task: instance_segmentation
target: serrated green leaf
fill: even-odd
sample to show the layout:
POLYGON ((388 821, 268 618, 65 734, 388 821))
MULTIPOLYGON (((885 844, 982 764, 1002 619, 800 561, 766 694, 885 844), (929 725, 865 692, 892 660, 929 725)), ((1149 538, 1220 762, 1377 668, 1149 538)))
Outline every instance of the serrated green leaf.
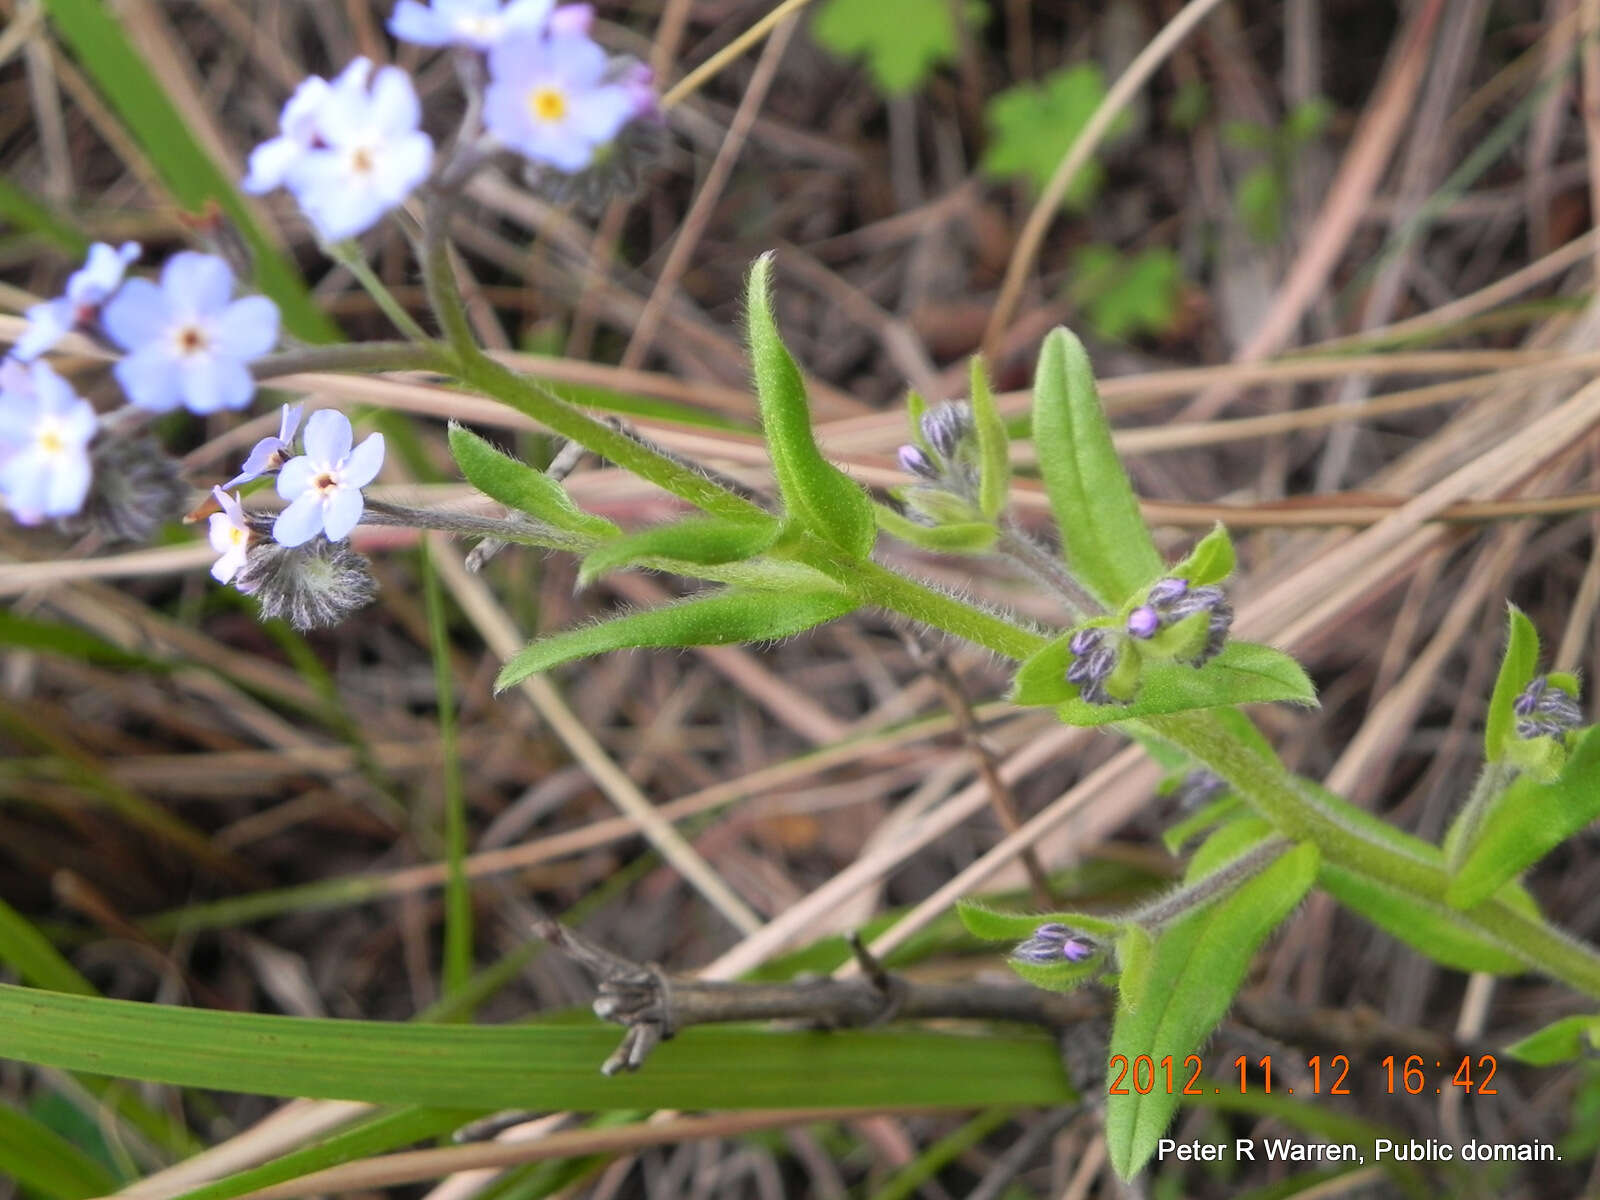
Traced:
POLYGON ((1485 817, 1479 833, 1445 895, 1449 903, 1459 908, 1467 908, 1484 900, 1573 835, 1600 818, 1600 725, 1583 731, 1557 780, 1548 784, 1529 776, 1519 777, 1496 798, 1485 817))
POLYGON ((466 479, 492 499, 556 528, 597 537, 614 537, 619 532, 614 523, 580 509, 558 481, 497 449, 486 440, 460 424, 452 422, 447 433, 451 452, 466 479))
MULTIPOLYGON (((992 176, 1025 178, 1038 191, 1044 190, 1060 161, 1066 156, 1105 96, 1104 75, 1097 63, 1082 63, 1053 72, 1041 84, 1021 83, 990 98, 984 112, 991 140, 981 162, 983 172, 992 176)), ((1079 210, 1088 204, 1103 182, 1103 169, 1092 159, 1080 169, 1063 197, 1064 207, 1079 210)), ((1128 123, 1124 114, 1113 123, 1112 135, 1127 129, 1128 123)))
MULTIPOLYGON (((1319 857, 1315 845, 1305 844, 1293 848, 1222 899, 1168 926, 1153 941, 1137 1007, 1118 1006, 1109 1050, 1132 1059, 1147 1054, 1157 1063, 1170 1054, 1176 1063, 1197 1049, 1227 1011, 1258 947, 1299 902, 1317 875, 1319 857)), ((1130 1095, 1107 1095, 1105 1130, 1112 1163, 1120 1178, 1129 1179, 1144 1167, 1169 1123, 1181 1097, 1157 1088, 1144 1096, 1130 1089, 1130 1095)))
POLYGON ((1005 509, 1008 500, 1011 475, 1007 431, 996 404, 983 361, 980 356, 973 356, 970 365, 970 394, 977 444, 980 474, 979 493, 979 509, 986 518, 992 521, 1005 509))
POLYGON ((1231 575, 1236 565, 1234 548, 1226 528, 1219 522, 1191 551, 1185 558, 1168 571, 1170 576, 1187 580, 1193 586, 1204 586, 1219 583, 1231 575))
POLYGON ((102 0, 42 0, 52 22, 156 168, 175 200, 189 212, 201 213, 210 201, 217 204, 249 249, 259 289, 278 304, 286 330, 308 341, 336 341, 340 336, 336 325, 312 298, 294 264, 268 236, 232 181, 226 177, 209 155, 145 61, 130 42, 116 16, 102 0))
POLYGON ((1600 1014, 1571 1016, 1558 1020, 1506 1048, 1505 1053, 1522 1062, 1535 1066, 1550 1066, 1584 1057, 1600 1049, 1600 1014))
POLYGON ((736 522, 716 517, 691 517, 677 522, 636 531, 608 541, 585 557, 580 568, 578 584, 585 586, 605 573, 650 559, 664 559, 690 566, 713 566, 750 559, 768 550, 778 538, 781 525, 775 520, 760 522, 736 522))
POLYGON ((1511 742, 1516 738, 1514 702, 1533 678, 1537 668, 1539 652, 1539 639, 1536 629, 1524 613, 1514 605, 1508 605, 1508 639, 1489 704, 1485 725, 1485 760, 1492 763, 1503 759, 1511 742))
POLYGON ((874 512, 880 529, 892 536, 919 547, 937 552, 975 554, 985 553, 991 549, 997 537, 996 527, 989 523, 968 521, 930 526, 915 522, 881 504, 874 504, 874 512))
POLYGON ((1074 930, 1103 937, 1112 937, 1123 927, 1123 922, 1110 918, 1077 912, 1031 913, 1000 912, 973 901, 963 899, 957 902, 956 908, 962 923, 971 934, 983 940, 1020 942, 1032 936, 1041 924, 1058 923, 1074 930))
POLYGON ((1010 701, 1021 706, 1056 705, 1063 723, 1093 727, 1137 718, 1238 704, 1280 701, 1315 705, 1315 689, 1295 659, 1268 646, 1244 642, 1229 642, 1218 655, 1199 668, 1172 662, 1152 662, 1144 665, 1137 695, 1130 704, 1091 705, 1077 696, 1077 687, 1065 681, 1065 672, 1072 659, 1067 636, 1055 640, 1023 663, 1014 680, 1010 701))
POLYGON ((863 56, 878 90, 891 97, 918 89, 935 66, 954 59, 959 45, 953 7, 944 0, 830 0, 819 9, 811 29, 818 43, 841 58, 863 56))
POLYGON ((860 486, 822 456, 814 440, 805 389, 798 367, 780 338, 771 309, 772 253, 758 257, 750 272, 747 291, 748 334, 764 434, 786 511, 810 531, 858 560, 869 556, 877 528, 871 501, 860 486))
POLYGON ((770 641, 788 637, 850 612, 857 605, 841 592, 767 592, 731 588, 555 634, 532 642, 503 667, 494 685, 499 692, 530 676, 570 661, 622 649, 684 647, 770 641))
POLYGON ((1110 610, 1115 611, 1129 596, 1161 575, 1164 564, 1145 525, 1135 495, 1114 448, 1089 361, 1082 344, 1070 331, 1057 327, 1043 341, 1034 381, 1033 435, 1040 468, 1071 571, 1110 610))

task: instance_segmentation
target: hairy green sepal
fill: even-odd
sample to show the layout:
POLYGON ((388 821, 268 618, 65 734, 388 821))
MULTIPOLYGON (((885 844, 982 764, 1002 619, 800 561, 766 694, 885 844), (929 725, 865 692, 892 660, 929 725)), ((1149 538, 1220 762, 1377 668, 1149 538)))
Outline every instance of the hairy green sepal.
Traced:
POLYGON ((772 258, 771 252, 758 258, 750 272, 747 294, 748 336, 764 434, 785 509, 801 526, 856 559, 868 557, 875 539, 876 526, 871 503, 864 489, 822 456, 813 437, 805 388, 798 368, 779 336, 770 304, 772 258))

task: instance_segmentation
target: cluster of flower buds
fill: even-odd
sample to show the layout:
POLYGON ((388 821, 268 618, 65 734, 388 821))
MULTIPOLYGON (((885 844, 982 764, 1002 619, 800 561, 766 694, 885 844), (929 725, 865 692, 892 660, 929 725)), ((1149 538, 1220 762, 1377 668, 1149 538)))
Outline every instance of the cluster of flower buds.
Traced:
MULTIPOLYGON (((660 129, 661 117, 650 70, 635 58, 610 55, 589 37, 594 11, 588 4, 556 5, 550 0, 434 0, 429 4, 400 0, 387 25, 394 37, 427 47, 452 47, 471 65, 460 73, 467 86, 480 92, 483 131, 472 130, 469 149, 475 162, 502 148, 521 154, 537 182, 552 174, 564 180, 593 171, 630 186, 637 175, 638 150, 652 139, 632 134, 638 128, 660 129)), ((298 86, 281 111, 279 135, 259 145, 251 155, 244 189, 258 195, 282 187, 291 192, 323 241, 332 242, 358 236, 402 204, 435 170, 434 142, 421 128, 421 110, 414 84, 403 70, 358 57, 331 81, 313 75, 298 86)))
POLYGON ((1560 739, 1569 731, 1579 727, 1585 722, 1576 697, 1542 675, 1534 678, 1512 703, 1516 719, 1515 728, 1518 735, 1525 739, 1548 736, 1560 739))
POLYGON ((294 453, 302 405, 284 406, 277 434, 257 441, 238 476, 212 491, 219 510, 209 515, 209 540, 219 557, 211 569, 214 578, 256 598, 265 617, 283 617, 302 630, 331 626, 371 601, 376 589, 366 559, 343 544, 365 511, 362 489, 375 478, 382 465, 385 449, 382 434, 374 433, 355 446, 350 421, 338 410, 318 410, 305 421, 304 454, 294 453), (274 520, 245 511, 238 497, 224 490, 275 473, 277 493, 288 503, 274 520))
POLYGON ((902 445, 897 452, 900 465, 908 473, 948 491, 967 498, 975 496, 978 484, 977 469, 973 447, 975 429, 971 407, 964 402, 948 401, 926 411, 920 418, 920 431, 927 448, 912 444, 902 445))
POLYGON ((1120 657, 1112 630, 1098 625, 1077 630, 1067 644, 1074 658, 1066 672, 1066 681, 1078 687, 1080 696, 1086 703, 1101 705, 1126 702, 1113 697, 1107 689, 1107 683, 1119 665, 1120 657))
POLYGON ((1098 952, 1099 947, 1093 940, 1059 923, 1046 923, 1040 925, 1028 939, 1018 944, 1013 950, 1011 956, 1018 960, 1038 965, 1050 965, 1063 962, 1074 964, 1086 962, 1098 952))
POLYGON ((279 309, 263 296, 234 297, 233 272, 221 257, 191 252, 176 253, 164 266, 159 282, 123 276, 141 250, 132 242, 117 247, 95 242, 84 265, 70 276, 61 296, 28 308, 26 329, 0 368, 0 497, 18 522, 35 525, 49 518, 114 539, 144 540, 184 510, 188 494, 175 464, 129 414, 166 412, 181 407, 202 414, 247 407, 256 389, 248 363, 272 350, 279 337, 279 309), (111 370, 129 405, 104 419, 42 357, 75 330, 122 354, 111 370))
POLYGON ((1167 577, 1152 585, 1143 604, 1133 609, 1127 617, 1126 630, 1130 637, 1147 642, 1165 629, 1199 613, 1208 613, 1204 640, 1192 655, 1183 658, 1198 668, 1221 651, 1231 628, 1234 612, 1222 590, 1215 586, 1191 587, 1186 579, 1167 577))

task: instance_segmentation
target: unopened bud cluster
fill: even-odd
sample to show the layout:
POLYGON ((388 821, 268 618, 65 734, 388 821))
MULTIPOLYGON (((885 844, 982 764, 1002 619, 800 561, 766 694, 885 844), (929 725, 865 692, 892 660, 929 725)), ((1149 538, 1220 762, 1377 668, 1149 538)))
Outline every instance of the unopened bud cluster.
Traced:
POLYGON ((1037 965, 1050 965, 1062 962, 1076 964, 1086 962, 1098 952, 1099 946, 1095 941, 1063 924, 1053 922, 1041 924, 1029 938, 1016 946, 1012 952, 1012 958, 1037 965))
POLYGON ((1130 611, 1126 623, 1128 636, 1144 641, 1152 640, 1163 630, 1199 613, 1208 613, 1204 642, 1195 653, 1181 660, 1200 667, 1221 651, 1231 628, 1234 612, 1221 588, 1212 585, 1192 587, 1186 579, 1167 577, 1152 585, 1144 603, 1130 611))
POLYGON ((1513 710, 1517 718, 1515 726, 1518 735, 1526 739, 1544 736, 1559 738, 1583 724, 1583 715, 1576 698, 1559 686, 1550 682, 1547 676, 1540 675, 1534 678, 1513 702, 1513 710))
POLYGON ((913 444, 902 445, 898 452, 898 459, 903 469, 922 480, 967 499, 975 498, 978 485, 978 470, 974 445, 975 426, 970 406, 963 402, 949 401, 930 409, 922 415, 919 426, 926 447, 913 444))
POLYGON ((1107 683, 1119 664, 1119 654, 1113 631, 1103 627, 1087 627, 1074 633, 1069 642, 1069 649, 1074 657, 1066 672, 1066 681, 1078 687, 1080 696, 1086 703, 1101 705, 1126 702, 1112 696, 1107 689, 1107 683))

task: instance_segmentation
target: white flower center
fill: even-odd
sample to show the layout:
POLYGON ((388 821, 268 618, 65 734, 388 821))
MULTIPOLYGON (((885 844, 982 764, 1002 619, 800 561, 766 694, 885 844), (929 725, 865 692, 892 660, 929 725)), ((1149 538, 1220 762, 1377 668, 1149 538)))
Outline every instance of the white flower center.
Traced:
POLYGON ((498 15, 489 14, 485 15, 469 15, 458 18, 455 24, 457 33, 470 40, 492 41, 499 36, 502 22, 498 15))
POLYGON ((351 173, 358 177, 370 176, 376 170, 377 156, 373 147, 358 144, 348 151, 347 163, 351 173))
POLYGON ((67 452, 68 442, 60 421, 53 418, 45 418, 36 431, 35 442, 37 450, 43 455, 50 457, 61 457, 67 452))
POLYGON ((209 330, 200 322, 190 321, 179 325, 173 332, 172 337, 173 349, 176 356, 182 358, 190 358, 202 356, 210 350, 211 339, 209 330))

